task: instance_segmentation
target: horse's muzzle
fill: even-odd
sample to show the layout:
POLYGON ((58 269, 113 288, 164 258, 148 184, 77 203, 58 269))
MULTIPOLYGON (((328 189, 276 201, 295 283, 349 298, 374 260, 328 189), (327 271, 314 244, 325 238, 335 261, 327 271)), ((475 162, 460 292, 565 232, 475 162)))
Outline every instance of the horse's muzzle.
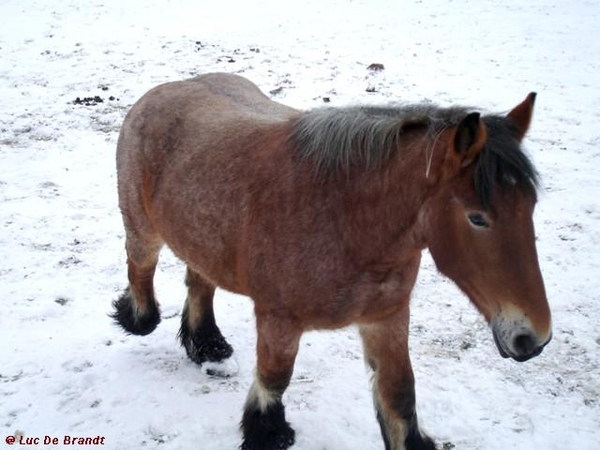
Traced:
POLYGON ((501 356, 504 358, 511 358, 519 362, 524 362, 541 354, 544 348, 550 342, 552 335, 544 342, 540 345, 536 336, 532 333, 525 330, 521 330, 517 333, 507 333, 502 331, 495 323, 492 328, 494 340, 501 356))

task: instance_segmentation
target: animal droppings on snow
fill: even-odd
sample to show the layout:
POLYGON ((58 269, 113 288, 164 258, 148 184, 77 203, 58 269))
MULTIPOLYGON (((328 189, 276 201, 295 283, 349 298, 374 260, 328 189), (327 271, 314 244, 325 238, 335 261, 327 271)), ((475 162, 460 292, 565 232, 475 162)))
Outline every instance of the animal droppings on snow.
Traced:
POLYGON ((376 72, 383 71, 385 68, 384 64, 378 63, 371 63, 367 68, 368 70, 376 72))
POLYGON ((90 106, 95 106, 100 103, 102 103, 105 101, 99 96, 95 96, 93 97, 86 97, 82 98, 78 97, 73 101, 73 104, 77 105, 90 106))

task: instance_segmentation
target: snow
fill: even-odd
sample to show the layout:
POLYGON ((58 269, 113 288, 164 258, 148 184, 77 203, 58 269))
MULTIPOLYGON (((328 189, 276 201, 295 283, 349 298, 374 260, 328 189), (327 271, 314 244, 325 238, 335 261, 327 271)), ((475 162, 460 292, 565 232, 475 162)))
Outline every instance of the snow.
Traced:
MULTIPOLYGON (((422 426, 445 448, 498 450, 513 449, 600 449, 600 178, 596 172, 600 162, 600 88, 597 83, 600 9, 596 1, 379 1, 355 0, 284 2, 116 0, 41 0, 34 2, 4 0, 0 6, 3 25, 0 29, 0 243, 0 296, 3 306, 0 316, 0 448, 5 436, 105 436, 105 448, 234 449, 241 441, 238 424, 254 368, 254 319, 250 300, 218 290, 216 308, 219 325, 235 350, 237 373, 229 379, 212 378, 188 360, 175 339, 184 295, 183 266, 165 250, 155 280, 164 320, 154 333, 144 338, 124 335, 106 316, 126 282, 123 232, 116 197, 114 153, 118 131, 126 111, 149 87, 213 70, 243 74, 268 92, 282 87, 275 99, 303 110, 323 105, 326 96, 332 105, 425 101, 446 105, 470 104, 494 111, 507 111, 532 91, 539 92, 534 119, 526 144, 542 175, 543 186, 536 214, 539 256, 553 313, 554 339, 541 356, 521 365, 498 357, 485 322, 452 283, 439 275, 426 255, 413 298, 411 349, 417 384, 417 403, 422 426), (75 98, 103 97, 96 106, 74 105, 75 98), (381 73, 366 70, 372 62, 386 65, 381 73)), ((372 406, 368 374, 355 328, 332 332, 312 332, 304 336, 291 386, 284 397, 288 418, 297 431, 296 449, 383 449, 372 406)))

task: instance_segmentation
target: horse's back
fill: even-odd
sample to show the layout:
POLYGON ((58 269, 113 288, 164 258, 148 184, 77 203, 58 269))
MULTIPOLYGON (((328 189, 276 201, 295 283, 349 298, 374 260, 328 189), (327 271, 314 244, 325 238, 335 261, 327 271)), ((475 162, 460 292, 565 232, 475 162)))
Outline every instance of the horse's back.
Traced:
POLYGON ((117 152, 118 171, 126 170, 128 162, 138 165, 143 160, 157 162, 166 158, 181 158, 190 153, 234 151, 239 147, 228 145, 221 145, 225 142, 254 133, 258 129, 268 129, 281 123, 298 114, 297 110, 273 101, 263 94, 258 87, 245 78, 235 75, 223 73, 213 73, 198 76, 188 80, 167 83, 154 88, 148 92, 133 105, 122 126, 117 152))
POLYGON ((167 83, 156 87, 144 95, 133 107, 125 121, 125 126, 142 114, 146 120, 165 121, 176 117, 185 121, 219 121, 224 127, 230 122, 242 120, 249 121, 255 120, 267 122, 285 120, 298 112, 292 108, 273 101, 263 94, 257 86, 248 80, 240 76, 223 73, 212 73, 202 75, 186 80, 167 83))
POLYGON ((292 108, 271 100, 253 83, 247 79, 241 76, 224 73, 212 73, 198 76, 190 80, 190 83, 198 83, 209 89, 212 94, 222 99, 226 99, 225 104, 232 106, 236 109, 238 113, 244 114, 250 117, 254 117, 264 120, 287 120, 291 115, 295 115, 299 112, 292 108))

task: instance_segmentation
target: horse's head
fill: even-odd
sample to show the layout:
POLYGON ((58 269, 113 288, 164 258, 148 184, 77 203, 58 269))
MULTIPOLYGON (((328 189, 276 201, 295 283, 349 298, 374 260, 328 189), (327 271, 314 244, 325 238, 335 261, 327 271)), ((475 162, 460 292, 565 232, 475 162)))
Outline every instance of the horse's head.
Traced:
POLYGON ((458 125, 448 128, 437 146, 444 146, 444 158, 439 163, 439 174, 436 193, 424 204, 423 227, 428 247, 439 270, 454 281, 465 292, 491 325, 497 346, 502 356, 524 361, 538 355, 551 338, 551 316, 537 257, 534 228, 532 217, 536 200, 536 172, 519 146, 531 121, 535 94, 531 94, 506 116, 480 117, 479 113, 467 114, 458 125))

